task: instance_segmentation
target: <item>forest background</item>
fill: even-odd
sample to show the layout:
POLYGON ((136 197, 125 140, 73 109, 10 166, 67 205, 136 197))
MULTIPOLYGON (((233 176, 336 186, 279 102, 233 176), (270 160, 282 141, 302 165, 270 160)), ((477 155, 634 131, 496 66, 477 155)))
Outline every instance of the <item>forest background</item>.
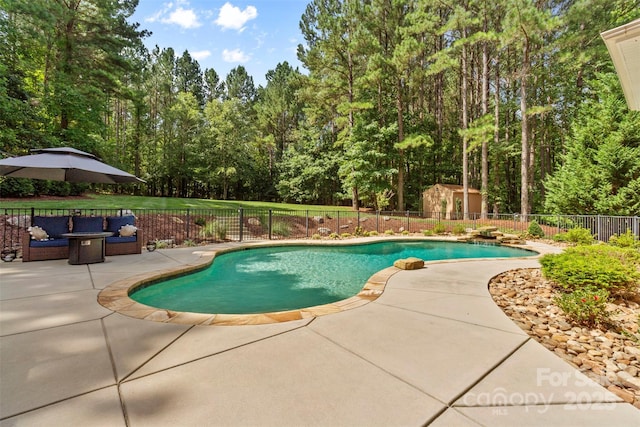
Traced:
MULTIPOLYGON (((118 186, 115 191, 143 195, 290 202, 419 211, 421 193, 434 183, 450 183, 482 189, 482 213, 495 212, 636 215, 640 212, 640 113, 628 110, 601 32, 640 18, 640 0, 627 0, 312 0, 299 20, 304 43, 297 48, 303 71, 282 62, 266 74, 266 85, 257 87, 242 65, 223 78, 213 69, 202 69, 187 51, 179 53, 170 48, 147 50, 142 42, 149 32, 129 21, 138 0, 0 0, 0 149, 3 155, 26 155, 32 147, 69 146, 98 155, 107 162, 147 180, 146 186, 118 186)), ((72 194, 88 188, 64 183, 0 178, 1 195, 72 194)))

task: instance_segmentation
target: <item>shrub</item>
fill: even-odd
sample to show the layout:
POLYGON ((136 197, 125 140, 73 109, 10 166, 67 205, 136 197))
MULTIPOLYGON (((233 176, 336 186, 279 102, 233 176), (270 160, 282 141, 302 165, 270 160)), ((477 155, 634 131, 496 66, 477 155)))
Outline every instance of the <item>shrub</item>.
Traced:
POLYGON ((405 235, 409 235, 411 233, 407 230, 403 230, 401 234, 407 236, 405 235))
POLYGON ((613 246, 625 248, 640 248, 640 240, 636 239, 634 235, 630 229, 626 230, 625 234, 615 235, 611 236, 608 243, 613 246))
POLYGON ((331 239, 332 239, 336 240, 340 238, 340 236, 336 233, 334 232, 329 235, 330 240, 331 239))
POLYGON ((199 226, 204 226, 206 225, 206 221, 205 218, 201 217, 197 217, 196 219, 195 217, 194 223, 199 226))
POLYGON ((435 225, 433 229, 433 233, 438 234, 444 234, 446 230, 445 226, 441 223, 440 222, 436 224, 435 225))
POLYGON ((367 233, 371 236, 377 236, 379 233, 376 231, 374 230, 367 233))
POLYGON ((341 238, 346 239, 346 238, 350 238, 351 236, 351 234, 347 232, 343 232, 345 233, 341 233, 341 238))
POLYGON ((535 238, 540 238, 544 237, 545 234, 543 230, 536 220, 534 220, 530 222, 527 232, 528 235, 535 238))
POLYGON ((387 231, 386 229, 384 233, 387 235, 393 235, 395 234, 393 230, 389 229, 387 231))
POLYGON ((290 236, 291 232, 291 230, 289 226, 290 225, 283 221, 274 221, 272 224, 272 234, 279 236, 286 237, 290 236))
POLYGON ((321 239, 321 235, 317 233, 313 234, 311 238, 315 240, 319 240, 321 239))
POLYGON ((357 226, 354 231, 354 235, 357 236, 366 236, 366 232, 364 230, 361 226, 357 226))
POLYGON ((433 236, 433 231, 431 230, 422 230, 422 234, 425 236, 433 236))
POLYGON ((457 235, 461 235, 466 233, 466 227, 462 224, 457 224, 453 227, 452 232, 453 234, 457 235))
POLYGON ((193 241, 194 240, 189 239, 185 239, 183 242, 183 245, 189 247, 193 247, 198 245, 193 241))
POLYGON ((584 228, 575 228, 570 230, 565 233, 559 233, 554 236, 553 240, 557 242, 566 242, 571 243, 575 245, 590 245, 595 243, 595 239, 589 230, 584 228))
POLYGON ((588 287, 587 288, 579 289, 569 293, 565 293, 555 298, 555 302, 563 311, 567 316, 577 323, 585 326, 592 327, 610 322, 610 313, 606 307, 608 301, 609 293, 605 290, 588 287))
POLYGON ((617 295, 624 295, 636 292, 640 279, 640 272, 637 268, 640 264, 640 253, 632 249, 618 248, 606 245, 590 245, 570 248, 559 254, 546 254, 540 260, 542 271, 545 277, 555 282, 566 290, 572 291, 589 287, 598 287, 617 295))
POLYGON ((211 221, 202 228, 201 233, 205 238, 209 237, 214 237, 220 240, 225 240, 227 233, 227 228, 225 224, 220 223, 216 221, 211 221))

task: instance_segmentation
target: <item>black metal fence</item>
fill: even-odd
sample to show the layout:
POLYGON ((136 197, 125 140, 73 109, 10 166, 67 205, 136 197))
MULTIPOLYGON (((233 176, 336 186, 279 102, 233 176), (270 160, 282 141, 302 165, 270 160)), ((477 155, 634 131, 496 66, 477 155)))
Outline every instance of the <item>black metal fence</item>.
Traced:
POLYGON ((20 250, 25 233, 34 215, 47 216, 114 216, 132 214, 136 217, 135 224, 142 232, 145 240, 154 242, 161 247, 170 247, 176 245, 196 245, 227 241, 294 239, 329 237, 335 238, 366 233, 390 234, 407 233, 420 233, 429 230, 450 232, 462 229, 476 229, 483 226, 495 226, 501 231, 516 234, 526 232, 531 221, 535 220, 540 224, 547 238, 577 227, 589 229, 596 239, 607 242, 612 235, 625 233, 629 229, 636 237, 640 236, 640 217, 577 215, 542 215, 492 214, 484 218, 474 213, 465 218, 460 215, 444 216, 439 213, 403 212, 358 212, 331 210, 294 210, 232 209, 224 210, 188 209, 184 210, 126 209, 14 209, 0 209, 0 248, 12 248, 20 250))

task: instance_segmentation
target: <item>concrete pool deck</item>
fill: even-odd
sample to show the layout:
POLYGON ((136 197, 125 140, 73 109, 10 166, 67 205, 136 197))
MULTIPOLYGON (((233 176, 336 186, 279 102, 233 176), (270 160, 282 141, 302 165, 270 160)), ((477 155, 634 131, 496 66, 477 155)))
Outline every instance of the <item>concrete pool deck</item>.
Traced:
MULTIPOLYGON (((420 270, 398 271, 388 279, 384 293, 374 301, 357 308, 323 316, 272 324, 233 326, 194 326, 135 319, 110 310, 97 303, 98 293, 112 283, 142 274, 196 263, 206 249, 215 250, 225 246, 160 250, 134 255, 107 257, 105 264, 69 265, 66 260, 0 263, 0 426, 28 425, 139 426, 207 426, 211 425, 268 426, 318 425, 323 426, 436 426, 523 425, 640 426, 640 411, 587 378, 525 334, 494 303, 486 287, 491 277, 509 269, 538 267, 536 258, 433 263, 420 270)), ((534 249, 555 250, 540 244, 530 244, 534 249)))

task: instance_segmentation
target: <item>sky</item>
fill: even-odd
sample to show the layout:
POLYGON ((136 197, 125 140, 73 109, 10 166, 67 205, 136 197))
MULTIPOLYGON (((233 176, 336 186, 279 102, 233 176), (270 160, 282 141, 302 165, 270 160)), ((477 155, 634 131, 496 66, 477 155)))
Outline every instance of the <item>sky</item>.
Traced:
POLYGON ((136 11, 129 20, 140 24, 140 29, 150 30, 153 34, 143 41, 150 51, 157 45, 161 48, 173 48, 176 55, 181 56, 187 49, 193 58, 197 60, 202 71, 212 67, 224 81, 230 70, 240 65, 244 66, 256 85, 266 86, 265 74, 276 67, 278 63, 286 61, 293 67, 305 72, 296 55, 297 46, 305 43, 299 28, 300 19, 309 0, 173 0, 139 0, 136 11))

